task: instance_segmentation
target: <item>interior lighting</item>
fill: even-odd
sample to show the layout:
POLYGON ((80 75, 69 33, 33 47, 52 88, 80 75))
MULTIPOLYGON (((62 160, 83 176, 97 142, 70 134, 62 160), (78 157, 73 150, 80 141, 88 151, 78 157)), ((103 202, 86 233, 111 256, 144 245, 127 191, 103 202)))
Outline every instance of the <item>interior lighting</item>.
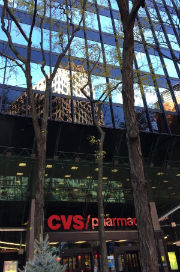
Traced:
POLYGON ((156 186, 152 186, 152 189, 156 189, 157 187, 156 186))
POLYGON ((162 172, 158 172, 157 175, 160 176, 165 174, 162 172))
POLYGON ((99 171, 99 168, 95 168, 95 171, 99 171))
POLYGON ((68 174, 63 177, 67 178, 70 178, 72 176, 68 174))
POLYGON ((19 165, 21 167, 26 167, 26 163, 22 162, 20 162, 19 165))
POLYGON ((126 181, 130 181, 130 179, 128 178, 126 178, 126 181))
POLYGON ((78 168, 78 166, 73 166, 72 165, 71 170, 77 170, 78 168))
POLYGON ((23 176, 23 173, 21 172, 17 172, 16 175, 19 176, 23 176))
POLYGON ((86 184, 84 183, 80 183, 80 186, 84 186, 86 184))
POLYGON ((59 191, 61 189, 57 188, 56 187, 56 191, 59 191))
POLYGON ((113 240, 106 240, 106 242, 111 242, 113 240))
POLYGON ((171 186, 167 188, 170 190, 174 188, 171 186))
POLYGON ((176 176, 179 177, 180 177, 180 173, 177 173, 176 176))
POLYGON ((49 164, 47 164, 46 167, 47 168, 49 169, 53 167, 53 165, 49 164))
POLYGON ((92 176, 88 176, 85 178, 89 179, 92 179, 92 176))
POLYGON ((50 242, 49 245, 55 245, 59 244, 59 242, 50 242))
POLYGON ((165 180, 162 182, 167 183, 168 183, 168 180, 165 180))
POLYGON ((75 244, 79 244, 87 242, 85 241, 79 241, 75 242, 75 244))
POLYGON ((126 242, 128 240, 117 240, 119 241, 115 241, 118 242, 126 242))
POLYGON ((101 179, 106 180, 108 179, 108 177, 104 177, 101 179))
POLYGON ((112 169, 113 174, 114 173, 118 172, 118 169, 112 169))
POLYGON ((16 180, 15 182, 20 185, 21 181, 20 180, 16 180))
POLYGON ((46 173, 45 176, 46 177, 49 175, 46 173))
POLYGON ((27 245, 23 244, 10 242, 0 241, 0 244, 10 245, 19 246, 24 246, 24 247, 27 245))
POLYGON ((94 184, 94 186, 98 186, 98 184, 94 184))
POLYGON ((74 192, 77 192, 78 190, 79 189, 74 189, 74 192))
POLYGON ((7 247, 0 246, 0 249, 10 250, 14 250, 19 251, 21 249, 17 248, 7 247))
POLYGON ((167 239, 168 238, 168 234, 167 236, 164 236, 164 239, 167 239))

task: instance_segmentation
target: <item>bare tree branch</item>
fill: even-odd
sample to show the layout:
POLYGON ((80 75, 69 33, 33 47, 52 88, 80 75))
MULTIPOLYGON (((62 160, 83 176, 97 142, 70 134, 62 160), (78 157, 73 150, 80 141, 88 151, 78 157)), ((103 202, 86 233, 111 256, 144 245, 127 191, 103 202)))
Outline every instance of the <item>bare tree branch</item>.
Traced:
POLYGON ((27 36, 23 30, 20 24, 16 18, 13 14, 8 6, 8 0, 2 0, 4 1, 4 5, 7 12, 9 14, 13 21, 16 25, 20 32, 27 42, 28 42, 28 38, 27 36))

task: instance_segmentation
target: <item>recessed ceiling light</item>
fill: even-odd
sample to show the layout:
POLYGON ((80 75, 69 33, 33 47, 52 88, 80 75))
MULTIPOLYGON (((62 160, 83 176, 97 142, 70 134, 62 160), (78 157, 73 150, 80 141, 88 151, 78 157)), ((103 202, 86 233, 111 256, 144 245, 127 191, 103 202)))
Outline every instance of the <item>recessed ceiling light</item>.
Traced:
POLYGON ((56 187, 56 191, 59 191, 61 189, 57 188, 56 187))
POLYGON ((118 172, 118 169, 112 169, 113 174, 114 173, 118 172))
POLYGON ((92 176, 88 176, 85 178, 89 179, 92 179, 92 176))
POLYGON ((168 183, 168 180, 163 180, 164 183, 168 183))
POLYGON ((86 184, 84 183, 80 183, 80 186, 84 186, 86 184))
POLYGON ((162 172, 158 172, 157 175, 160 176, 165 174, 162 172))
POLYGON ((99 168, 95 168, 95 171, 99 171, 99 168))
POLYGON ((49 175, 46 173, 45 176, 46 177, 49 175))
POLYGON ((22 182, 19 180, 14 181, 18 184, 20 184, 22 182))
POLYGON ((54 165, 48 164, 47 163, 46 168, 52 168, 53 166, 54 165))
POLYGON ((106 180, 108 179, 108 177, 104 177, 101 179, 106 180))
POLYGON ((156 189, 158 187, 152 186, 152 189, 156 189))
POLYGON ((71 170, 77 170, 78 168, 78 166, 73 166, 72 165, 71 170))
POLYGON ((117 187, 122 187, 122 184, 118 184, 117 187))
POLYGON ((63 177, 67 178, 70 178, 72 176, 68 174, 63 177))
POLYGON ((79 241, 75 242, 75 244, 79 244, 87 242, 85 241, 79 241))
POLYGON ((168 234, 167 236, 164 236, 164 239, 167 239, 168 238, 168 234))
POLYGON ((130 181, 130 179, 128 178, 126 178, 126 181, 130 181))
POLYGON ((79 189, 74 189, 75 192, 79 191, 77 190, 79 189))
POLYGON ((23 176, 23 173, 21 172, 17 172, 16 175, 19 176, 23 176))
POLYGON ((25 167, 26 165, 26 163, 22 162, 20 162, 19 165, 21 167, 25 167))
POLYGON ((59 244, 59 242, 49 242, 49 245, 54 245, 59 244))
POLYGON ((128 240, 117 240, 119 241, 115 241, 118 242, 126 242, 128 240))
POLYGON ((176 176, 179 177, 180 177, 180 173, 177 173, 176 176))

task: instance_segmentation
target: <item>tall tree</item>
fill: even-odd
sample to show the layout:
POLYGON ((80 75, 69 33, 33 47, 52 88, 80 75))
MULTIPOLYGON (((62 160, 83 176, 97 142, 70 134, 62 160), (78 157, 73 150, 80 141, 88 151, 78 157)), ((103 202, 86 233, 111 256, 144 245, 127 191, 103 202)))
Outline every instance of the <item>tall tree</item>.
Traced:
POLYGON ((36 0, 26 1, 17 0, 16 5, 22 9, 27 11, 27 16, 31 15, 31 22, 29 31, 23 28, 20 18, 16 18, 16 11, 13 6, 12 3, 7 0, 3 0, 2 14, 1 19, 1 27, 6 35, 8 42, 9 50, 3 51, 0 52, 0 56, 4 57, 8 59, 20 67, 24 74, 26 79, 27 92, 28 96, 37 148, 38 163, 37 168, 37 176, 35 182, 35 201, 34 224, 34 237, 38 239, 43 232, 44 220, 44 183, 46 163, 46 152, 47 132, 51 91, 52 82, 58 69, 69 49, 75 36, 75 33, 80 30, 80 26, 84 17, 84 12, 86 4, 86 0, 74 1, 74 5, 79 10, 78 15, 78 22, 73 18, 77 15, 74 12, 74 7, 72 1, 66 0, 59 2, 52 0, 44 0, 40 1, 36 0), (43 105, 42 118, 39 119, 38 109, 36 107, 36 102, 33 89, 32 74, 31 60, 33 48, 33 34, 36 28, 38 27, 40 31, 40 52, 42 60, 41 65, 41 69, 42 73, 45 78, 45 87, 43 105), (58 39, 57 43, 59 47, 59 52, 53 70, 52 68, 48 74, 46 71, 47 60, 45 52, 45 41, 44 37, 45 33, 45 24, 49 24, 51 34, 52 23, 61 18, 52 18, 52 9, 62 15, 66 26, 64 30, 68 35, 68 39, 67 39, 61 28, 58 33, 58 39), (19 50, 17 48, 13 41, 14 39, 10 28, 6 21, 7 18, 14 23, 19 34, 26 43, 26 51, 25 55, 19 50))
POLYGON ((139 9, 145 6, 145 0, 134 0, 131 12, 129 6, 129 0, 117 0, 122 23, 124 36, 123 49, 122 72, 122 90, 124 114, 127 132, 127 140, 129 156, 131 181, 133 192, 139 237, 140 251, 140 261, 143 272, 159 272, 156 244, 153 227, 150 209, 147 192, 147 183, 144 174, 144 168, 139 133, 134 106, 134 91, 133 87, 134 77, 133 69, 134 51, 134 35, 133 31, 136 17, 139 9))

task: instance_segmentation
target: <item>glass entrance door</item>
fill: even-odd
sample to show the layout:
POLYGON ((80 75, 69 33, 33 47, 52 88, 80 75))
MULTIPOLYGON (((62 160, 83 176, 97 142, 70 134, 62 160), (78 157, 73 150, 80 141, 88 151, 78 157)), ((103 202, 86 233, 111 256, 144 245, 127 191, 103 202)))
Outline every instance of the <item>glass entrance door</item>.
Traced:
POLYGON ((116 248, 115 251, 115 259, 116 271, 121 272, 141 272, 139 258, 139 253, 138 251, 128 250, 123 250, 120 248, 116 248))
POLYGON ((79 252, 73 251, 75 252, 72 252, 71 256, 67 256, 66 251, 61 258, 61 263, 64 265, 66 265, 66 269, 65 272, 93 272, 92 258, 91 253, 87 253, 79 252))

